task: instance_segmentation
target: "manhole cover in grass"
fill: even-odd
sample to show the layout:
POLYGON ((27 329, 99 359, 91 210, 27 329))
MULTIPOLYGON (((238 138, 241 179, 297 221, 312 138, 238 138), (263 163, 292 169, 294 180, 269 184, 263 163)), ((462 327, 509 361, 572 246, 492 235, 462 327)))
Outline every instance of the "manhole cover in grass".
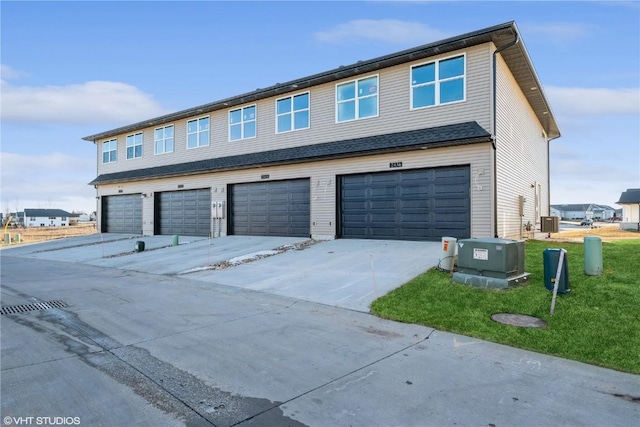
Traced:
POLYGON ((496 322, 512 326, 522 327, 543 328, 547 325, 545 321, 541 319, 534 317, 526 315, 521 314, 503 313, 498 313, 491 316, 492 320, 496 321, 496 322))

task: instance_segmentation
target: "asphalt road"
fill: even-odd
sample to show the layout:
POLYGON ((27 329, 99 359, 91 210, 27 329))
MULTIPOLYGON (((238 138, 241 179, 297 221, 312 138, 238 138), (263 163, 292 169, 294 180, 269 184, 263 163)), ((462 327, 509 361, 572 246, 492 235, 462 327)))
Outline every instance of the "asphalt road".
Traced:
POLYGON ((1 425, 162 426, 423 426, 464 425, 492 426, 633 426, 640 420, 640 377, 442 332, 424 327, 381 320, 367 313, 175 275, 122 270, 118 268, 16 256, 10 251, 1 251, 1 294, 3 307, 58 300, 63 307, 1 315, 1 425))

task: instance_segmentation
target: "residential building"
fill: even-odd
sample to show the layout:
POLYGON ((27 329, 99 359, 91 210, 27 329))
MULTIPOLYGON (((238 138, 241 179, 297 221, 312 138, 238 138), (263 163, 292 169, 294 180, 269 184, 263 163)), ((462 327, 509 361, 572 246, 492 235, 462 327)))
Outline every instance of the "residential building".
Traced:
POLYGON ((290 81, 85 137, 97 146, 98 176, 89 183, 97 188, 98 227, 101 231, 150 235, 266 235, 309 236, 316 239, 351 238, 438 240, 444 237, 490 237, 520 238, 525 224, 539 230, 540 217, 549 215, 549 141, 561 135, 515 22, 511 22, 290 81))
POLYGON ((590 219, 598 221, 604 221, 612 219, 615 215, 616 210, 610 206, 591 203, 584 204, 573 204, 551 205, 552 212, 556 213, 552 216, 558 216, 562 219, 590 219))
POLYGON ((54 227, 69 226, 71 213, 58 209, 24 209, 25 227, 54 227))
POLYGON ((557 206, 555 205, 551 205, 550 208, 550 216, 552 216, 559 217, 561 220, 563 217, 563 211, 554 206, 557 206))
POLYGON ((628 189, 622 193, 617 204, 622 205, 622 215, 621 213, 622 221, 619 228, 623 229, 636 230, 640 231, 640 188, 628 189))

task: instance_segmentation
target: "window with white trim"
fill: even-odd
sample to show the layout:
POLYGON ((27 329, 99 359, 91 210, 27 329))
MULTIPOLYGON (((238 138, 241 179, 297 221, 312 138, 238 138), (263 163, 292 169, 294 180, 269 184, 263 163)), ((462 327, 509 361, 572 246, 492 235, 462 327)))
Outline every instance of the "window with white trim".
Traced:
POLYGON ((295 130, 306 129, 310 127, 310 115, 309 92, 276 100, 276 132, 281 133, 295 130))
POLYGON ((411 67, 411 108, 416 109, 426 107, 461 101, 465 100, 465 55, 460 55, 455 57, 443 59, 436 61, 411 67))
POLYGON ((117 139, 111 139, 113 140, 103 141, 102 144, 102 163, 109 163, 116 162, 117 158, 117 139))
POLYGON ((203 117, 197 119, 191 120, 187 122, 187 148, 194 148, 201 147, 209 145, 210 117, 203 117))
POLYGON ((229 140, 231 141, 252 138, 256 137, 256 105, 251 106, 229 111, 229 140))
POLYGON ((131 135, 126 136, 126 158, 129 159, 139 158, 142 157, 142 149, 143 135, 142 132, 131 135))
POLYGON ((164 126, 165 127, 156 128, 154 131, 154 140, 155 154, 171 153, 174 149, 174 125, 164 126))
POLYGON ((342 122, 378 116, 378 75, 336 85, 336 122, 342 122))

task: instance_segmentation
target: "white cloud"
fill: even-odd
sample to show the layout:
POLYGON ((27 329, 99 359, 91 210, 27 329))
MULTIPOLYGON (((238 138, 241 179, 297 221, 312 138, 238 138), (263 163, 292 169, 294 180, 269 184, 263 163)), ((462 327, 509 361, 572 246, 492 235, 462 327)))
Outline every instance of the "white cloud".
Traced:
POLYGON ((355 20, 340 24, 326 31, 316 32, 314 37, 319 41, 332 43, 351 42, 356 39, 371 40, 395 43, 409 43, 424 44, 445 38, 449 36, 447 33, 427 26, 421 23, 389 19, 377 20, 362 19, 360 20, 355 20))
POLYGON ((0 64, 0 77, 3 81, 6 79, 14 79, 22 77, 27 75, 28 74, 14 69, 6 65, 2 64, 0 64))
POLYGON ((151 96, 131 85, 119 82, 101 81, 91 81, 83 83, 60 86, 43 86, 39 87, 25 86, 15 86, 2 81, 2 93, 1 106, 2 120, 7 122, 56 123, 85 124, 128 123, 161 115, 166 113, 151 96))
POLYGON ((640 88, 634 88, 615 89, 609 88, 592 88, 562 87, 546 86, 545 91, 549 98, 550 103, 557 114, 594 115, 625 114, 636 114, 640 113, 640 88))
POLYGON ((8 206, 12 211, 28 208, 60 208, 68 211, 77 210, 91 211, 95 210, 95 189, 87 183, 95 177, 95 162, 80 158, 58 153, 32 156, 2 152, 0 156, 1 165, 0 180, 2 186, 0 208, 4 212, 8 206))
POLYGON ((539 39, 543 38, 547 41, 550 41, 558 43, 563 43, 587 37, 597 30, 596 26, 588 24, 578 23, 557 22, 555 23, 546 23, 542 24, 530 23, 524 23, 521 25, 523 33, 527 34, 529 37, 534 35, 539 39))

